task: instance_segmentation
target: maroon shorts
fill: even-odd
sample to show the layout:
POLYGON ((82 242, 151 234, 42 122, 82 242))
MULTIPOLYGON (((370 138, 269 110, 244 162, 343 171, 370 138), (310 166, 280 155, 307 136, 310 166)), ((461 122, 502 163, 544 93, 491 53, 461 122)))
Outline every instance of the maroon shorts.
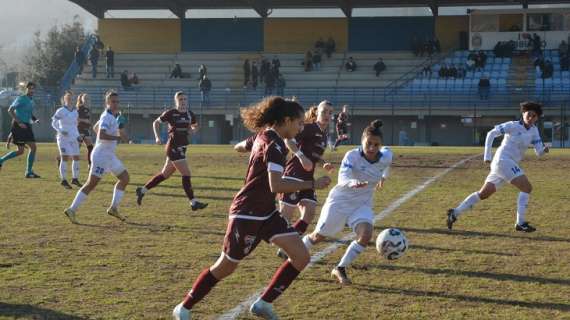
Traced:
POLYGON ((186 158, 186 153, 187 147, 185 146, 177 146, 173 144, 167 144, 166 148, 167 158, 172 161, 182 160, 186 158))
POLYGON ((224 239, 223 250, 227 258, 235 262, 240 261, 251 253, 257 246, 262 239, 269 243, 277 237, 292 235, 298 235, 297 231, 289 225, 287 221, 283 218, 277 210, 266 220, 250 220, 248 215, 232 214, 230 217, 226 233, 224 239))

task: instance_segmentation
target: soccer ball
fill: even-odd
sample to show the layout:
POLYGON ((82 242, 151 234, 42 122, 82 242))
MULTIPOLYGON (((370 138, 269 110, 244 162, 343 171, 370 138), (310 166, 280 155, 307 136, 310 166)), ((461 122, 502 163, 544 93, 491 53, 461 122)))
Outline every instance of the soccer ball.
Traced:
POLYGON ((390 228, 382 231, 378 236, 376 240, 376 247, 378 252, 385 258, 389 260, 397 259, 403 256, 408 247, 408 241, 405 235, 401 230, 394 228, 390 228))

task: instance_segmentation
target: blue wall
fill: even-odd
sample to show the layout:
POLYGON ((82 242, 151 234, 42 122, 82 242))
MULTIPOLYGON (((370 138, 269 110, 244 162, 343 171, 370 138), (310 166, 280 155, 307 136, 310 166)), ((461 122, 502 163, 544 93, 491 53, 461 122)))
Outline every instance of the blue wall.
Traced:
POLYGON ((264 25, 262 19, 253 18, 245 19, 241 18, 236 20, 232 19, 185 19, 182 21, 181 46, 182 51, 263 51, 263 33, 264 25))
POLYGON ((371 17, 369 18, 353 18, 349 20, 349 50, 355 51, 398 50, 410 50, 412 37, 415 33, 422 41, 428 35, 431 39, 434 34, 434 17, 371 17))

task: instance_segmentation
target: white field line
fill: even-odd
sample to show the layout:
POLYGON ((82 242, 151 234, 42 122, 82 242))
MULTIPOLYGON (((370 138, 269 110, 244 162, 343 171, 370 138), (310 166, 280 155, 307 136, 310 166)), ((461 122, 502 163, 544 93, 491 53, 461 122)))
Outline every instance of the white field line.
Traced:
MULTIPOLYGON (((476 157, 481 156, 478 154, 464 159, 454 164, 450 167, 442 171, 436 175, 428 179, 393 202, 386 208, 376 215, 374 219, 375 222, 388 216, 401 206, 403 204, 422 191, 430 185, 444 176, 453 170, 476 157)), ((217 318, 220 320, 231 320, 235 319, 243 312, 248 309, 263 292, 264 288, 261 288, 237 305, 237 306, 217 318)), ((354 238, 355 234, 352 232, 343 237, 339 240, 311 256, 311 261, 305 270, 321 260, 326 256, 337 250, 341 244, 354 238)))

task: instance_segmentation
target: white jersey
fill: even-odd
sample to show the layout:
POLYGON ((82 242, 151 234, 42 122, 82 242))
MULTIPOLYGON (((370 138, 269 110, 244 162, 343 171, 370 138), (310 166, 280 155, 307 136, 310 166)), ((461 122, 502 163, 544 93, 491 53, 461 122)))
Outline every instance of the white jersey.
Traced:
POLYGON ((78 113, 76 108, 69 109, 62 105, 55 113, 52 118, 52 127, 57 131, 57 135, 58 139, 64 138, 75 139, 80 136, 77 128, 78 122, 78 113), (62 134, 66 132, 68 134, 62 134))
POLYGON ((380 156, 379 160, 373 163, 369 162, 360 148, 358 148, 348 151, 343 158, 339 172, 337 185, 329 192, 326 202, 333 204, 337 203, 350 208, 366 205, 372 208, 372 198, 376 185, 382 178, 387 179, 389 172, 389 168, 392 162, 393 155, 391 150, 387 147, 382 147, 380 151, 380 156), (359 181, 368 183, 366 187, 358 188, 351 187, 359 181))
MULTIPOLYGON (((109 111, 105 110, 101 115, 97 123, 99 130, 105 130, 105 133, 112 136, 119 136, 119 124, 117 120, 113 114, 109 111)), ((107 152, 114 153, 117 145, 117 140, 105 140, 97 138, 96 144, 94 148, 93 152, 107 152)))
POLYGON ((517 163, 522 160, 526 151, 530 145, 533 145, 536 153, 539 156, 543 154, 545 147, 540 137, 537 127, 533 125, 533 126, 527 129, 522 121, 511 121, 503 123, 497 126, 492 130, 488 132, 485 143, 485 149, 484 160, 487 161, 491 160, 495 163, 501 160, 509 160, 517 163), (492 155, 492 145, 495 138, 501 135, 505 135, 503 140, 494 157, 492 155))

